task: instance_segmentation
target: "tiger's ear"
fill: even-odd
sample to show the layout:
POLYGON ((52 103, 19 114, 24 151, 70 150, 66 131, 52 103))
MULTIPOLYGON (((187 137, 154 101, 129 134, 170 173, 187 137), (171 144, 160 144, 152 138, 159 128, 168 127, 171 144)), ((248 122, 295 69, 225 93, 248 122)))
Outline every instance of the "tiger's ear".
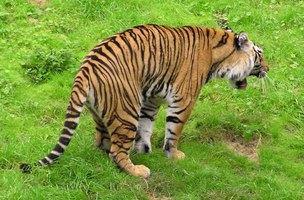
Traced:
POLYGON ((243 46, 248 42, 248 38, 247 33, 242 32, 238 35, 236 35, 235 42, 238 49, 243 48, 241 47, 245 47, 243 46))

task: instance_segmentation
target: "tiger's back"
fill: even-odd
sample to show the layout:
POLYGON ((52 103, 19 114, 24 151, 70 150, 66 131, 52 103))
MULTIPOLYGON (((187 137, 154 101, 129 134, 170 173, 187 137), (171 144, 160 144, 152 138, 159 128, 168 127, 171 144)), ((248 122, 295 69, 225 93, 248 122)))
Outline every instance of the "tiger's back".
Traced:
MULTIPOLYGON (((172 28, 154 25, 146 25, 133 28, 119 34, 108 39, 97 46, 90 52, 83 63, 82 69, 89 69, 92 81, 93 83, 107 85, 106 90, 115 95, 111 95, 112 102, 110 104, 115 105, 113 102, 117 102, 117 98, 124 96, 121 92, 125 92, 133 98, 130 102, 140 104, 142 98, 146 99, 152 96, 160 95, 164 97, 168 94, 171 85, 178 85, 185 84, 184 80, 189 78, 189 86, 194 94, 198 87, 206 78, 198 75, 203 70, 207 71, 208 67, 200 69, 196 69, 202 65, 210 65, 211 60, 210 51, 208 48, 208 31, 204 30, 198 27, 194 27, 172 28), (120 94, 116 94, 115 91, 120 92, 120 94), (196 85, 191 82, 197 82, 196 85)), ((99 107, 109 107, 101 103, 99 107)), ((95 94, 95 97, 102 97, 103 95, 95 94)), ((97 98, 94 103, 99 103, 97 98)))

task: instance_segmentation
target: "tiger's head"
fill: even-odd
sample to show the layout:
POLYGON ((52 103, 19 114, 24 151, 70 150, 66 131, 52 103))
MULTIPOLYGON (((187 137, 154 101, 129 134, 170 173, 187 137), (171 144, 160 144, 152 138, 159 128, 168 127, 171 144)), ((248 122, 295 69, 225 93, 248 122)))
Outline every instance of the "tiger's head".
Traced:
POLYGON ((249 39, 246 33, 235 34, 230 31, 225 30, 222 34, 219 34, 215 40, 212 50, 212 66, 211 71, 209 75, 215 77, 226 78, 230 80, 231 84, 234 88, 241 89, 245 89, 247 86, 247 76, 255 76, 259 78, 265 77, 269 69, 263 56, 263 50, 252 42, 249 39), (222 42, 223 44, 223 38, 225 38, 225 45, 218 45, 222 42))

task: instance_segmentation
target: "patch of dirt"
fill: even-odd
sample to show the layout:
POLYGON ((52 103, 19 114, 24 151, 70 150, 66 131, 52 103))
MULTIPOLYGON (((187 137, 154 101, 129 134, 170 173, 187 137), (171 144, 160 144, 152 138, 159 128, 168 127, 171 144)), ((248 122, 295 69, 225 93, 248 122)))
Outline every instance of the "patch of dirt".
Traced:
POLYGON ((173 200, 171 198, 163 196, 159 197, 156 197, 158 196, 152 193, 148 193, 148 199, 151 200, 173 200))
POLYGON ((47 4, 48 0, 28 0, 28 2, 39 7, 43 7, 47 4))
POLYGON ((232 150, 238 154, 246 157, 250 160, 255 162, 259 162, 258 149, 258 148, 261 143, 261 136, 254 136, 250 141, 246 141, 243 137, 237 135, 231 134, 226 134, 224 137, 224 141, 228 148, 232 150))
POLYGON ((149 181, 142 179, 144 181, 146 194, 149 200, 172 200, 172 199, 169 192, 171 187, 170 181, 168 181, 166 176, 162 173, 158 172, 154 172, 152 176, 149 179, 149 181))
POLYGON ((30 17, 29 16, 28 20, 30 23, 35 25, 39 23, 38 19, 37 19, 30 17))

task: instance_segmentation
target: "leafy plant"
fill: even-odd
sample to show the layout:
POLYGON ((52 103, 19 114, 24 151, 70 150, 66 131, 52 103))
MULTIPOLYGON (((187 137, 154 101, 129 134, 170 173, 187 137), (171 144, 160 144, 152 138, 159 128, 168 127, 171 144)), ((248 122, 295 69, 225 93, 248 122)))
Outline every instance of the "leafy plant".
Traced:
POLYGON ((70 65, 73 61, 74 59, 69 49, 59 49, 61 50, 52 49, 44 47, 38 47, 27 57, 26 62, 22 64, 22 67, 25 71, 25 73, 30 79, 33 83, 40 83, 44 82, 49 79, 51 75, 60 73, 68 69, 70 65))

